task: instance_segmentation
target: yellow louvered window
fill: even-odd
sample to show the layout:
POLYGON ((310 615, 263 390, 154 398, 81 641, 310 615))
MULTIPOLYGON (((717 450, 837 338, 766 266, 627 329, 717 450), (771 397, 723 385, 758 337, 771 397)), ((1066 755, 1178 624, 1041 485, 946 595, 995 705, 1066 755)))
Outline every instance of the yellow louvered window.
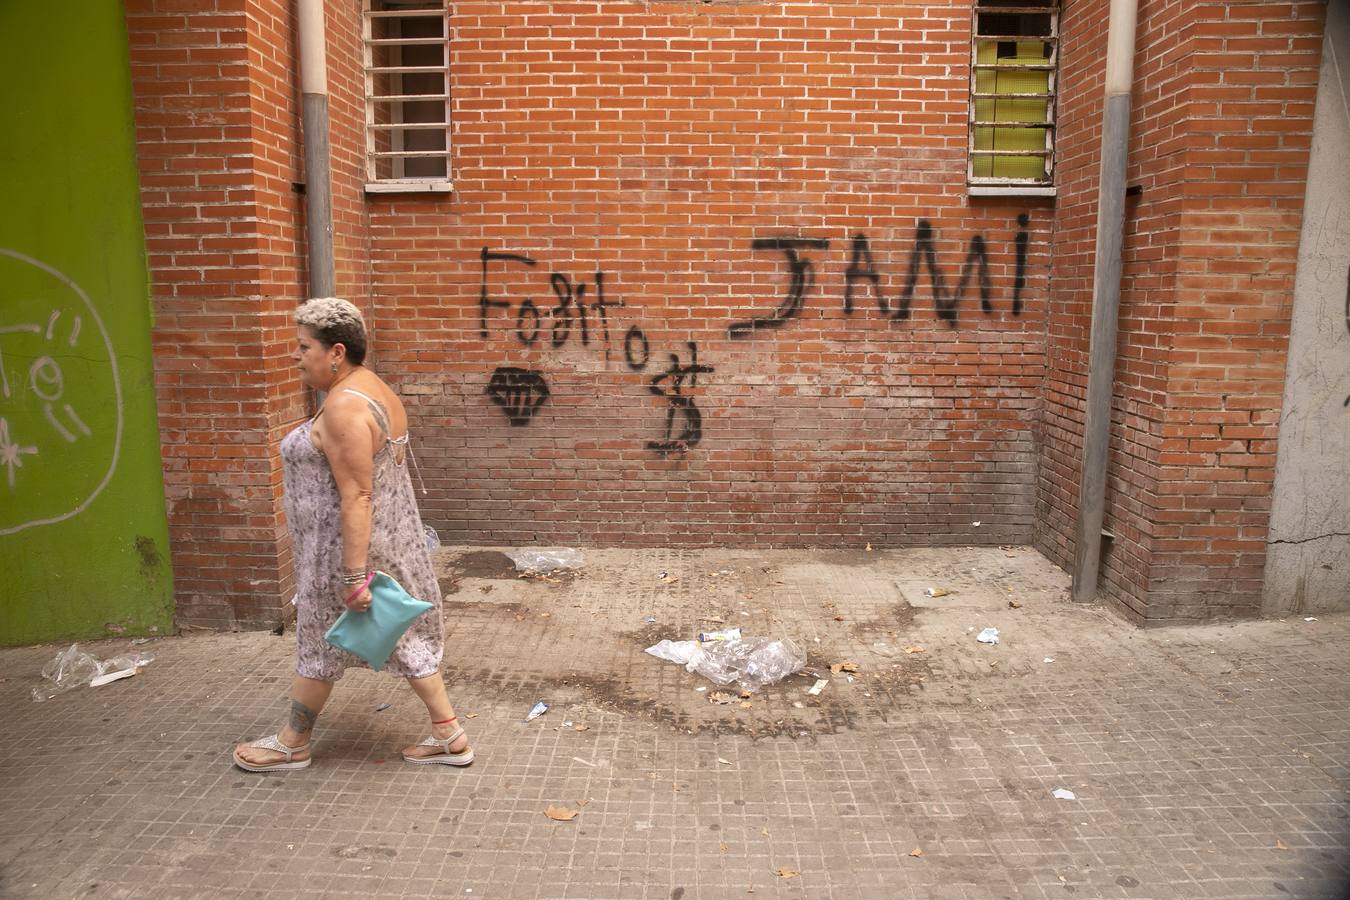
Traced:
POLYGON ((970 115, 969 182, 974 185, 1053 185, 1055 92, 1058 55, 1058 4, 1025 0, 976 0, 974 14, 970 115))

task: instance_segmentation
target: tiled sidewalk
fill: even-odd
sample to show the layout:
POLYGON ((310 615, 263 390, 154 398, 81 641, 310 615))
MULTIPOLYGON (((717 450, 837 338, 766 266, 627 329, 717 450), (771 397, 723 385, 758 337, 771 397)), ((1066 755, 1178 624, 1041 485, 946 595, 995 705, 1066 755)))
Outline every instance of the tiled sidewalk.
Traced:
MULTIPOLYGON (((447 681, 479 758, 467 771, 405 766, 396 751, 423 734, 421 709, 405 684, 371 672, 349 672, 320 721, 313 767, 260 777, 230 766, 231 744, 273 731, 285 709, 293 637, 258 633, 165 638, 140 647, 156 657, 140 677, 34 704, 28 694, 55 645, 0 651, 0 897, 175 896, 702 897, 1336 897, 1350 873, 1350 616, 1143 631, 1066 599, 1067 576, 1027 548, 856 552, 588 551, 581 577, 519 581, 493 552, 446 547, 447 681), (812 697, 806 675, 722 706, 707 700, 718 686, 641 652, 647 645, 725 624, 798 641, 829 686, 812 697), (550 804, 581 810, 571 823, 545 817, 550 804), (541 698, 553 709, 529 724, 524 713, 541 698), (975 642, 984 626, 1000 628, 998 646, 975 642), (856 662, 853 682, 829 665, 856 662)), ((87 645, 101 657, 125 653, 126 640, 87 645)))

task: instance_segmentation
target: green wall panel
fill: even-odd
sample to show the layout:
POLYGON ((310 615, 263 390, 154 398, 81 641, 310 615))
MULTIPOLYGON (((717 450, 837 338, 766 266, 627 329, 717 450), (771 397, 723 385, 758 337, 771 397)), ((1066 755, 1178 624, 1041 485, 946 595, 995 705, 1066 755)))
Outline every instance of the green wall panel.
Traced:
POLYGON ((138 193, 127 42, 121 4, 101 0, 73 0, 59 4, 0 2, 0 45, 3 49, 0 101, 8 120, 0 149, 0 474, 0 557, 6 577, 0 600, 0 645, 122 634, 166 633, 172 626, 173 604, 151 354, 149 289, 138 193))

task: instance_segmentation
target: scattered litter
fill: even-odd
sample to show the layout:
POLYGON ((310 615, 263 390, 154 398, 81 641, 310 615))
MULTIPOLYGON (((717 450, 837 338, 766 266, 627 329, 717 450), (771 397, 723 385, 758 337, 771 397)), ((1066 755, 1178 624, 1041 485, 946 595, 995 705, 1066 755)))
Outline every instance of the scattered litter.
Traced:
POLYGON ((1046 664, 1050 664, 1054 662, 1054 658, 1050 657, 1045 657, 1042 661, 1046 664))
POLYGON ((716 623, 722 623, 726 620, 720 616, 710 616, 712 615, 702 617, 701 621, 716 623))
POLYGON ((392 703, 386 702, 381 703, 375 707, 375 712, 381 712, 392 707, 392 703))
POLYGON ((540 701, 533 706, 527 715, 527 721, 531 721, 543 715, 550 709, 550 705, 546 702, 540 701))
POLYGON ((708 702, 719 705, 726 705, 735 702, 735 697, 725 692, 719 691, 714 691, 708 695, 708 702))
POLYGON ((851 673, 857 673, 859 670, 858 664, 848 660, 833 664, 829 667, 833 674, 839 674, 840 672, 851 673))
POLYGON ((916 847, 908 854, 912 857, 918 858, 924 856, 923 852, 921 848, 916 847))
POLYGON ((119 680, 132 677, 141 672, 143 668, 136 666, 106 673, 93 678, 90 682, 90 687, 98 687, 119 680))
POLYGON ((977 636, 977 641, 989 644, 999 644, 999 630, 995 627, 988 627, 981 631, 977 636))
POLYGON ((570 720, 562 722, 562 727, 568 728, 572 727, 574 723, 570 720))
POLYGON ((573 730, 577 732, 584 732, 589 730, 591 726, 584 724, 577 724, 573 726, 573 730))
POLYGON ((910 655, 918 653, 923 653, 927 652, 925 648, 921 646, 916 645, 912 646, 904 647, 904 653, 910 655))
POLYGON ((804 704, 800 701, 794 701, 792 704, 793 707, 799 709, 804 708, 804 704))
POLYGON ((1282 840, 1277 838, 1275 846, 1276 850, 1288 850, 1290 849, 1282 840))
POLYGON ((685 665, 687 671, 699 674, 720 685, 726 685, 737 682, 750 692, 774 683, 804 668, 806 660, 805 653, 791 641, 759 637, 736 640, 715 641, 704 644, 694 641, 662 641, 646 650, 650 655, 685 665))
POLYGON ((579 757, 573 756, 572 760, 580 763, 589 767, 595 767, 596 764, 588 761, 579 757))
POLYGON ((472 719, 478 717, 479 714, 475 713, 469 713, 463 717, 467 719, 472 719))
POLYGON ((569 548, 543 548, 541 549, 517 549, 505 553, 515 565, 518 572, 525 575, 541 575, 560 570, 577 570, 583 567, 583 556, 580 550, 569 548))
POLYGON ((829 681, 824 679, 818 679, 807 692, 808 694, 818 696, 827 685, 828 685, 829 681))
POLYGON ((441 542, 437 533, 433 527, 429 525, 424 525, 424 532, 426 545, 429 552, 433 552, 441 547, 441 542))
POLYGON ((892 645, 884 641, 879 641, 871 644, 871 650, 875 653, 886 658, 893 658, 898 655, 896 648, 892 645))
POLYGON ((800 873, 799 871, 787 868, 781 867, 776 870, 776 875, 781 878, 787 879, 799 877, 800 873))
POLYGON ((719 763, 727 765, 732 765, 731 761, 719 757, 717 760, 719 763))
POLYGON ((143 645, 148 643, 153 639, 146 637, 139 638, 133 639, 130 642, 131 645, 143 645))
POLYGON ((739 705, 741 709, 751 709, 753 705, 750 701, 741 701, 739 705))
POLYGON ((840 615, 833 616, 833 620, 837 622, 841 622, 845 621, 844 617, 840 615))
POLYGON ((980 527, 981 525, 981 520, 976 520, 971 523, 975 527, 980 527))
POLYGON ((1008 606, 1014 609, 1018 609, 1022 608, 1023 604, 1018 600, 1010 599, 1008 602, 1008 606))
POLYGON ((679 580, 677 576, 670 575, 666 572, 662 571, 658 576, 658 581, 663 584, 674 584, 679 580))
POLYGON ((647 616, 645 619, 645 623, 650 625, 651 624, 656 624, 657 620, 655 616, 647 616))
POLYGON ((1311 617, 1305 617, 1304 620, 1306 622, 1313 622, 1318 621, 1317 617, 1313 617, 1309 616, 1311 617))
POLYGON ((1053 791, 1053 796, 1058 799, 1067 800, 1075 800, 1076 796, 1074 792, 1070 790, 1060 788, 1053 791))
POLYGON ((634 823, 634 831, 646 831, 651 829, 653 825, 652 820, 639 820, 634 823))
POLYGON ((932 598, 939 598, 944 596, 948 596, 950 592, 948 590, 941 588, 929 588, 924 591, 925 596, 932 598))
POLYGON ((37 685, 32 689, 31 695, 34 702, 43 702, 68 691, 85 685, 98 686, 139 674, 147 664, 153 661, 153 657, 139 653, 132 656, 121 656, 102 661, 78 649, 78 644, 73 644, 48 662, 41 671, 44 682, 37 685))
POLYGON ((715 631, 707 632, 700 632, 697 637, 697 640, 702 643, 706 643, 724 641, 739 641, 743 638, 740 627, 733 627, 715 631))
POLYGON ((869 552, 873 551, 873 547, 869 542, 866 546, 865 550, 869 552))
POLYGON ((705 692, 709 689, 705 686, 700 686, 695 688, 696 692, 705 692))
POLYGON ((559 806, 549 805, 544 812, 547 817, 555 821, 571 821, 579 814, 579 810, 574 810, 559 806))

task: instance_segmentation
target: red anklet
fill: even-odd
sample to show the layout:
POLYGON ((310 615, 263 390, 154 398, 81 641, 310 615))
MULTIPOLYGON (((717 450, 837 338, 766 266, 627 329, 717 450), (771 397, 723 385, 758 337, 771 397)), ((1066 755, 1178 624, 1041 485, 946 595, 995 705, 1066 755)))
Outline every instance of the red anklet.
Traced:
POLYGON ((432 725, 440 725, 447 724, 456 720, 458 716, 451 716, 450 718, 443 720, 432 720, 432 725))

